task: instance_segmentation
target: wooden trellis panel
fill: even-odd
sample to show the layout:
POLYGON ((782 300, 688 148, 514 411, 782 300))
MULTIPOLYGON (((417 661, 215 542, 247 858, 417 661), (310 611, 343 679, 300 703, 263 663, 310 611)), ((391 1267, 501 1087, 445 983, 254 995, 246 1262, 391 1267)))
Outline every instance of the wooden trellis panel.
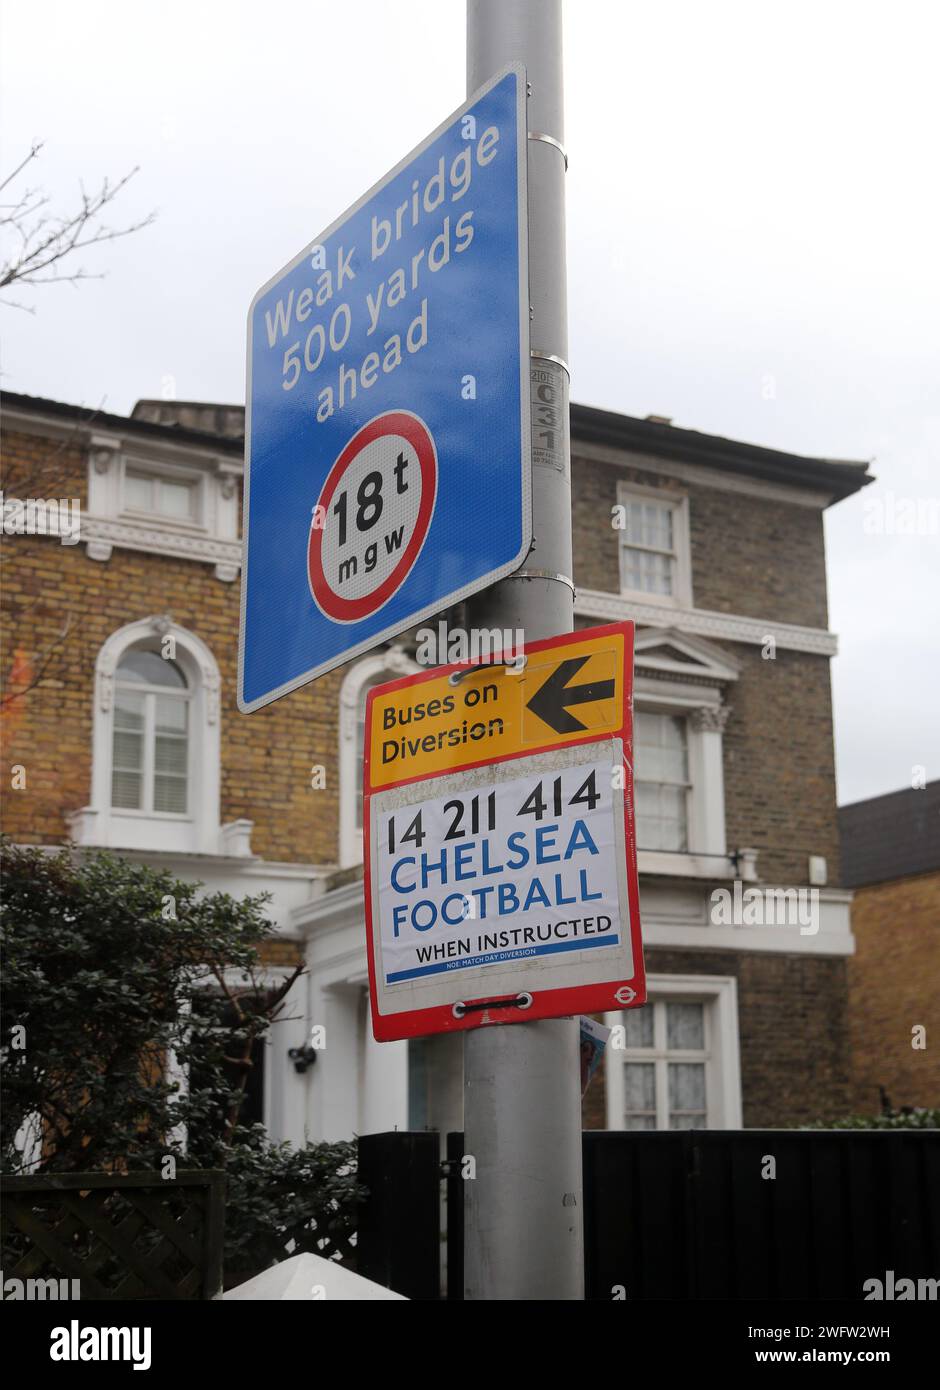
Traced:
POLYGON ((221 1290, 224 1217, 224 1173, 215 1170, 183 1173, 166 1180, 156 1173, 106 1174, 54 1174, 2 1178, 2 1265, 6 1279, 79 1279, 81 1300, 209 1299, 221 1290))

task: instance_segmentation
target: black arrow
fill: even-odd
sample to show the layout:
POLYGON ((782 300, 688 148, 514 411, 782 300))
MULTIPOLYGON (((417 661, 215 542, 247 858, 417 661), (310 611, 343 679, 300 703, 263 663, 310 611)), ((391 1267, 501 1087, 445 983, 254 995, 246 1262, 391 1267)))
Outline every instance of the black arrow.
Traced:
POLYGON ((567 706, 585 704, 613 697, 616 691, 615 681, 611 679, 570 687, 567 684, 588 660, 588 655, 563 661, 527 703, 527 708, 557 733, 564 734, 584 730, 587 726, 568 711, 567 706))

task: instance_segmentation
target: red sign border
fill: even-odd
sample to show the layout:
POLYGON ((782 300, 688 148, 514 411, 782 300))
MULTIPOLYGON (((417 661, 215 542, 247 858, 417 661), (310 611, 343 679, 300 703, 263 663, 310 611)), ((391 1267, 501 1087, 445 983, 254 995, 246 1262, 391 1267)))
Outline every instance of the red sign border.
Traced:
MULTIPOLYGON (((578 642, 620 633, 624 639, 624 682, 623 725, 602 735, 587 732, 583 738, 567 740, 562 744, 550 741, 522 752, 489 757, 429 777, 421 775, 397 780, 372 789, 370 782, 372 704, 375 696, 434 680, 480 663, 460 662, 434 668, 371 688, 368 694, 365 719, 363 786, 363 837, 364 893, 371 1012, 374 1038, 382 1042, 461 1031, 488 1025, 502 1025, 636 1007, 646 1003, 646 983, 640 920, 632 766, 625 756, 632 747, 633 721, 633 667, 635 624, 630 621, 572 632, 526 644, 525 655, 556 650, 578 642), (438 777, 557 749, 603 742, 619 736, 624 748, 624 816, 627 890, 635 974, 632 979, 536 991, 530 1008, 500 1007, 492 1017, 487 1009, 456 1017, 451 1003, 384 1015, 378 1014, 371 872, 371 799, 374 794, 420 781, 433 783, 438 777), (616 991, 632 987, 635 997, 627 1004, 617 1000, 616 991)), ((468 1003, 477 998, 501 997, 484 994, 467 998, 468 1003)))
POLYGON ((402 585, 415 564, 429 532, 437 495, 438 467, 436 447, 430 429, 422 419, 412 412, 396 409, 380 413, 361 427, 346 444, 333 465, 321 490, 314 512, 321 508, 328 515, 332 497, 347 468, 366 446, 384 435, 394 433, 406 439, 415 450, 421 471, 422 494, 413 533, 401 557, 389 576, 368 596, 352 600, 337 595, 327 582, 322 565, 323 528, 312 522, 309 535, 307 561, 308 582, 313 599, 326 617, 339 622, 353 622, 372 615, 387 603, 402 585))

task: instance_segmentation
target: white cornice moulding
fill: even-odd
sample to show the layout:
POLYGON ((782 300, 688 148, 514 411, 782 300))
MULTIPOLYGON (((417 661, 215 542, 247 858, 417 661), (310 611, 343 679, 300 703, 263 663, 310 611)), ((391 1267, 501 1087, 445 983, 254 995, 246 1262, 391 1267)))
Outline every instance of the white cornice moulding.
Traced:
MULTIPOLYGON (((94 838, 94 819, 98 813, 90 806, 65 815, 66 820, 80 832, 84 827, 91 839, 79 840, 73 837, 63 844, 37 847, 49 855, 60 853, 63 847, 93 854, 106 850, 140 863, 170 867, 179 877, 185 878, 202 868, 214 868, 230 871, 234 881, 250 878, 309 881, 313 889, 336 872, 335 866, 295 861, 273 861, 254 854, 249 857, 237 854, 104 845, 94 838)), ((286 927, 280 925, 279 930, 286 931, 286 927)))
POLYGON ((804 955, 842 957, 854 955, 855 939, 847 925, 843 926, 842 917, 848 922, 848 908, 843 914, 834 903, 828 908, 823 904, 824 918, 823 924, 815 935, 802 936, 796 928, 770 927, 702 927, 684 928, 647 922, 643 922, 643 944, 646 949, 665 948, 677 950, 727 951, 747 953, 804 955))
POLYGON ((576 464, 578 458, 618 467, 628 467, 639 472, 669 477, 706 488, 754 496, 763 499, 798 505, 821 511, 832 503, 832 494, 824 490, 773 482, 765 479, 689 463, 672 458, 582 441, 573 432, 571 440, 572 461, 576 464))
POLYGON ((81 541, 87 544, 86 552, 91 559, 109 558, 103 555, 104 547, 114 547, 213 564, 217 567, 217 578, 230 582, 236 578, 240 569, 242 547, 240 541, 215 539, 202 535, 192 535, 167 528, 98 517, 83 514, 81 520, 81 541))
POLYGON ((740 876, 744 882, 757 882, 756 860, 750 860, 738 871, 734 857, 729 855, 685 853, 638 849, 637 854, 638 873, 642 876, 652 878, 683 879, 699 879, 709 881, 733 880, 740 876))
MULTIPOLYGON (((361 923, 364 917, 364 886, 362 878, 358 878, 337 888, 323 890, 311 901, 297 908, 291 914, 290 921, 291 929, 300 934, 309 936, 328 930, 361 923)), ((365 944, 363 939, 362 952, 365 957, 365 944)))
POLYGON ((643 602, 614 592, 578 589, 575 600, 575 612, 578 616, 601 619, 608 622, 618 622, 631 619, 640 624, 662 627, 666 618, 670 628, 702 637, 763 646, 771 636, 780 649, 798 651, 831 658, 837 654, 838 640, 835 634, 825 630, 768 620, 697 609, 672 608, 665 611, 662 606, 643 602))

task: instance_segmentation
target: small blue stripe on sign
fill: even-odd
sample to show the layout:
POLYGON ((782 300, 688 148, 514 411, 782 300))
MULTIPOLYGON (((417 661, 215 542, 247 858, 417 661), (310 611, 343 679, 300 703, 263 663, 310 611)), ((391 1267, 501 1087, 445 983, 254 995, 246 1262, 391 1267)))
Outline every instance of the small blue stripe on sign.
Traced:
POLYGON ((619 935, 610 939, 581 940, 536 947, 526 947, 469 957, 461 961, 443 961, 405 971, 394 972, 386 976, 386 985, 434 974, 515 959, 529 959, 533 957, 568 951, 619 945, 619 935))

